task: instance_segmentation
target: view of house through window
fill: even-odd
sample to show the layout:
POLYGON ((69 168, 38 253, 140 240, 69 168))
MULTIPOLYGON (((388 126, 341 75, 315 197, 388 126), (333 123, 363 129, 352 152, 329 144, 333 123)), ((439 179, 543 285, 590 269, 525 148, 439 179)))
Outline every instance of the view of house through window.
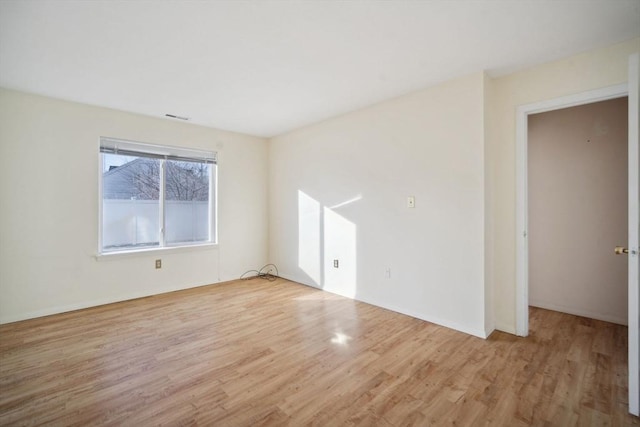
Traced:
POLYGON ((169 147, 162 147, 103 138, 101 142, 102 175, 101 228, 101 252, 131 251, 137 249, 207 243, 214 243, 215 185, 215 154, 169 147))

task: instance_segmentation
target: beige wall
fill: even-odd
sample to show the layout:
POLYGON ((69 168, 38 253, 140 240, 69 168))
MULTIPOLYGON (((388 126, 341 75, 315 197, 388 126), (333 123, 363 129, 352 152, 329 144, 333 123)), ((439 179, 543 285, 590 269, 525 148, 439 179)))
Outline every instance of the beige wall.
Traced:
POLYGON ((495 258, 493 252, 494 248, 495 226, 494 219, 489 208, 493 200, 494 189, 493 174, 495 160, 491 155, 488 142, 490 135, 490 127, 493 116, 494 88, 494 81, 485 72, 484 79, 484 119, 483 123, 484 157, 484 204, 485 208, 484 223, 484 261, 485 263, 484 274, 485 318, 485 325, 491 326, 491 330, 496 329, 495 313, 494 270, 489 262, 495 258))
POLYGON ((491 167, 488 171, 492 192, 487 209, 494 225, 492 235, 492 249, 487 254, 487 266, 493 279, 496 329, 516 333, 516 232, 515 228, 516 212, 516 179, 515 158, 516 136, 516 110, 518 106, 627 82, 628 57, 632 53, 640 51, 640 38, 532 68, 493 80, 487 153, 491 167))
POLYGON ((301 282, 480 336, 485 336, 493 330, 492 315, 486 313, 484 273, 484 202, 484 143, 485 75, 479 72, 391 100, 274 138, 270 142, 270 259, 279 266, 282 275, 301 282), (415 196, 416 208, 407 208, 407 196, 415 196), (340 258, 340 269, 333 268, 332 260, 340 258))
POLYGON ((237 278, 246 270, 260 267, 267 262, 267 142, 263 139, 196 126, 0 89, 0 322, 6 322, 237 278), (219 245, 210 249, 123 256, 97 261, 95 256, 98 249, 98 213, 99 139, 101 135, 144 142, 217 151, 219 155, 218 204, 219 245), (164 260, 162 269, 156 270, 153 263, 156 258, 164 260))
POLYGON ((529 301, 530 305, 623 324, 627 324, 627 258, 614 255, 612 248, 627 241, 627 97, 532 115, 528 118, 528 222, 529 260, 529 301))

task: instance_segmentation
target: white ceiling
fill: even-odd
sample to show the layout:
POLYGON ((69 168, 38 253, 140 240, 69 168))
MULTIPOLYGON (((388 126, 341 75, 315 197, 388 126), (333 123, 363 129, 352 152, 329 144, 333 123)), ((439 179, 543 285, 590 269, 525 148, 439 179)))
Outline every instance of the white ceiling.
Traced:
POLYGON ((640 36, 640 0, 318 1, 24 1, 0 0, 0 86, 96 105, 155 116, 167 113, 190 117, 192 123, 268 137, 465 74, 485 70, 495 76, 609 44, 640 36))

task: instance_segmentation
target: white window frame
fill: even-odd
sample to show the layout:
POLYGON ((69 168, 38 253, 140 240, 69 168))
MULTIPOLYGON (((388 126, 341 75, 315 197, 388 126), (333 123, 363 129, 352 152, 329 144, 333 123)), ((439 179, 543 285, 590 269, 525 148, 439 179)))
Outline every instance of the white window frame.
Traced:
POLYGON ((115 257, 130 254, 142 254, 152 252, 172 252, 178 250, 217 247, 217 181, 218 169, 217 152, 170 146, 158 145, 107 137, 101 137, 99 151, 99 178, 98 253, 98 257, 115 257), (129 154, 133 156, 157 158, 161 160, 159 207, 159 246, 139 248, 124 248, 120 250, 103 251, 103 157, 105 153, 122 154, 129 154), (166 244, 165 221, 165 164, 166 160, 192 160, 203 161, 212 165, 209 177, 209 202, 208 207, 209 237, 207 241, 193 242, 182 242, 175 244, 166 244))

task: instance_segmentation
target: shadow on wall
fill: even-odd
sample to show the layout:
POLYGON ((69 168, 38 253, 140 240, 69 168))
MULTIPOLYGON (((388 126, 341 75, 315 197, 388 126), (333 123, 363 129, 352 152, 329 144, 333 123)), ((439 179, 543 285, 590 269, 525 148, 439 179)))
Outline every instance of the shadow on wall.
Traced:
POLYGON ((315 285, 327 291, 351 298, 356 297, 357 283, 357 263, 356 244, 357 228, 355 224, 337 213, 336 209, 358 201, 362 199, 360 195, 333 206, 323 206, 316 200, 299 189, 298 194, 298 267, 309 276, 315 285))

